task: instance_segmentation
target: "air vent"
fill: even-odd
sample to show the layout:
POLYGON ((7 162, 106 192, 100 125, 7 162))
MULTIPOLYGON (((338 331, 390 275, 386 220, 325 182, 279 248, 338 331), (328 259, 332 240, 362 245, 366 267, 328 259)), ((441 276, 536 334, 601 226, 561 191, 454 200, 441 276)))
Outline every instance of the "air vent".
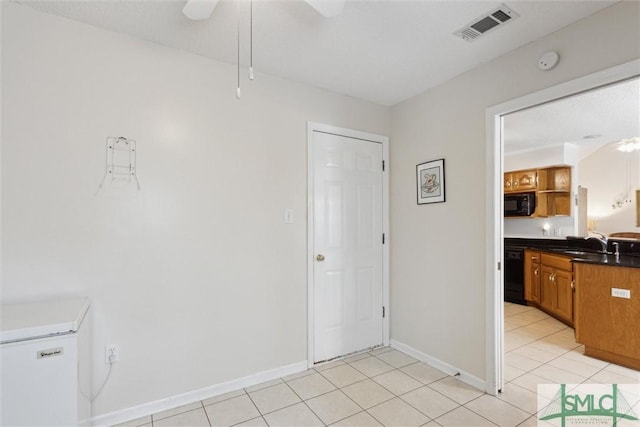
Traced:
POLYGON ((454 35, 464 40, 471 42, 490 31, 520 16, 517 13, 505 5, 503 4, 498 8, 491 11, 484 15, 479 17, 461 29, 455 32, 454 35))

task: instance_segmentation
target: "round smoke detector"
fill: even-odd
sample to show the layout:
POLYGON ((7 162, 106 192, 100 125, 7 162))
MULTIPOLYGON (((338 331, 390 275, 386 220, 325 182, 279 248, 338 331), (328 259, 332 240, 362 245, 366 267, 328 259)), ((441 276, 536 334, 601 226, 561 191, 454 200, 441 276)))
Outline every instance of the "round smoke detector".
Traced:
POLYGON ((542 70, 546 71, 551 69, 555 67, 559 61, 559 57, 558 53, 554 51, 549 51, 551 52, 547 52, 541 56, 538 62, 538 67, 542 70))

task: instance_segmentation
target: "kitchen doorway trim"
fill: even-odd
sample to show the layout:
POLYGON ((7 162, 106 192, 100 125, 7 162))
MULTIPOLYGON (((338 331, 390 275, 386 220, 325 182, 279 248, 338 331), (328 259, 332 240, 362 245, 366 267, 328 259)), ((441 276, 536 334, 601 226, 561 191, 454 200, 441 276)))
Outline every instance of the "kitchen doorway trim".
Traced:
POLYGON ((389 305, 389 243, 390 239, 389 230, 389 138, 385 136, 358 131, 315 122, 307 122, 307 252, 307 284, 308 350, 307 363, 309 368, 313 367, 315 358, 314 345, 315 340, 314 329, 314 294, 313 290, 314 280, 314 212, 313 208, 314 192, 314 161, 313 138, 314 132, 322 132, 352 138, 381 143, 383 152, 383 160, 385 165, 382 177, 382 206, 383 212, 382 225, 384 237, 382 269, 382 295, 385 312, 383 319, 383 346, 389 346, 389 320, 391 315, 389 305))
POLYGON ((486 392, 495 395, 502 390, 503 384, 504 331, 503 294, 503 275, 501 267, 503 266, 503 178, 504 167, 503 146, 503 116, 512 113, 616 83, 635 78, 640 77, 640 60, 635 60, 600 71, 487 108, 486 113, 486 243, 486 344, 486 392))

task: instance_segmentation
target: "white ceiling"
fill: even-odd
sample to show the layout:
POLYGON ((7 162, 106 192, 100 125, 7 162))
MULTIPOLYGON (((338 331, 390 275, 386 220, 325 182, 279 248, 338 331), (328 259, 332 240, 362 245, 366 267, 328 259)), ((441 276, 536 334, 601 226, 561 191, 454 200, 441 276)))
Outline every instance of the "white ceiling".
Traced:
MULTIPOLYGON (((264 73, 311 85, 385 105, 391 105, 416 95, 451 78, 554 31, 610 5, 616 1, 532 1, 508 0, 504 3, 521 16, 470 43, 455 37, 452 33, 500 5, 501 1, 361 0, 347 0, 343 13, 333 18, 324 18, 301 0, 254 0, 254 66, 257 75, 264 73)), ((236 64, 237 8, 235 0, 221 0, 208 21, 190 21, 181 12, 186 0, 136 0, 80 1, 58 0, 37 1, 23 0, 18 2, 40 10, 229 63, 236 64)), ((241 64, 248 65, 249 1, 241 0, 241 64)), ((535 68, 538 58, 531 58, 531 66, 535 68)))
POLYGON ((604 145, 635 137, 640 137, 640 79, 635 79, 525 110, 505 116, 504 123, 504 150, 506 154, 537 149, 542 147, 570 143, 576 144, 581 150, 581 156, 585 156, 604 145))

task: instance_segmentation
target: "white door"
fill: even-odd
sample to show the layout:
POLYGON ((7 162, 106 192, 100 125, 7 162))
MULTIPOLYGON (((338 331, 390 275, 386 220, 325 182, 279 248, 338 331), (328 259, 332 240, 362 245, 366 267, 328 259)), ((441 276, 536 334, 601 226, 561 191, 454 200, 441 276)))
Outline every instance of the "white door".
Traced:
POLYGON ((313 270, 314 314, 314 363, 383 344, 383 176, 383 148, 381 143, 314 131, 313 136, 314 175, 313 188, 314 236, 313 270))

